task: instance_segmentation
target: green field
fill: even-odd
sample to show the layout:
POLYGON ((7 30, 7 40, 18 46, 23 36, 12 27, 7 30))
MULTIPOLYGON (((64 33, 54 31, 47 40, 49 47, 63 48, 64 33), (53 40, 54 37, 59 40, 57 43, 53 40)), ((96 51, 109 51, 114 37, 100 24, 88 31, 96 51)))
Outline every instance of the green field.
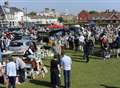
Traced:
MULTIPOLYGON (((82 54, 79 52, 72 51, 68 50, 70 51, 66 51, 66 54, 71 56, 72 58, 73 63, 72 66, 71 83, 72 87, 70 88, 120 88, 120 57, 119 59, 115 58, 113 58, 110 60, 106 60, 106 61, 99 57, 91 56, 90 58, 90 62, 88 63, 83 62, 82 58, 82 54)), ((50 88, 50 74, 48 73, 44 79, 40 79, 39 76, 37 81, 37 79, 35 80, 31 80, 28 82, 21 84, 23 85, 18 85, 17 88, 50 88)), ((50 59, 46 59, 45 61, 44 59, 44 63, 48 68, 49 71, 50 62, 50 59)), ((62 83, 63 86, 63 73, 62 75, 62 79, 61 77, 62 83)))

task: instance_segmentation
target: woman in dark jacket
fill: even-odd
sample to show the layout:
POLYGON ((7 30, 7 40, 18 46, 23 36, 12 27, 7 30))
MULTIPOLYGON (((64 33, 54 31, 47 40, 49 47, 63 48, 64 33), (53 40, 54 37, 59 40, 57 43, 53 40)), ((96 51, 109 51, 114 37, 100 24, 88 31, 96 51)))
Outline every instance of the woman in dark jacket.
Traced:
POLYGON ((83 59, 86 60, 86 63, 89 62, 89 57, 91 50, 92 44, 90 38, 89 40, 87 36, 85 39, 85 40, 83 48, 84 52, 83 59))
POLYGON ((54 56, 54 58, 55 59, 51 60, 51 65, 50 69, 51 75, 51 80, 52 88, 59 88, 59 78, 60 68, 59 63, 57 57, 58 56, 54 56))

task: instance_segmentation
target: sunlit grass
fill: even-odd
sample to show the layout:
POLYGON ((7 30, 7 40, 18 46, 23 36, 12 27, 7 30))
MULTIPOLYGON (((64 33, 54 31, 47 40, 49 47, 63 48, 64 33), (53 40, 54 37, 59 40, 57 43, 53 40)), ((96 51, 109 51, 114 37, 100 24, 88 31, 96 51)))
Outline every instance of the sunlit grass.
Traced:
MULTIPOLYGON (((113 58, 110 60, 108 60, 104 61, 101 57, 93 56, 90 57, 90 62, 88 63, 83 62, 82 57, 82 53, 69 50, 68 51, 67 49, 66 54, 71 56, 72 58, 73 63, 72 65, 71 82, 72 87, 70 88, 120 88, 120 57, 119 59, 113 58)), ((37 80, 32 80, 30 81, 17 86, 17 88, 50 88, 50 73, 48 73, 44 79, 42 79, 38 77, 37 80)), ((50 59, 47 59, 43 60, 45 65, 48 67, 48 71, 49 69, 50 63, 50 59)), ((62 80, 62 86, 63 84, 63 75, 62 73, 61 82, 62 80)))

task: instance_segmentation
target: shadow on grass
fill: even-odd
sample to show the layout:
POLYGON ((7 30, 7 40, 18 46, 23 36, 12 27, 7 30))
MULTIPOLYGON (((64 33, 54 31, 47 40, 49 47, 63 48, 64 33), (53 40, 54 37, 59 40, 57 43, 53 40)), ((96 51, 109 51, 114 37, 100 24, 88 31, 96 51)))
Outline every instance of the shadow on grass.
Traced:
POLYGON ((102 53, 102 50, 100 49, 95 48, 93 51, 93 54, 92 55, 97 57, 101 57, 102 53))
POLYGON ((72 59, 74 60, 74 59, 78 60, 82 60, 84 58, 82 57, 75 57, 71 56, 72 59))
MULTIPOLYGON (((83 60, 83 52, 79 52, 71 51, 67 51, 67 54, 71 56, 72 59, 76 61, 78 59, 79 60, 83 60), (68 54, 68 52, 69 52, 69 53, 68 54)), ((101 49, 95 48, 92 54, 90 54, 89 58, 90 56, 90 59, 102 60, 102 53, 101 49)))
POLYGON ((0 88, 5 88, 7 87, 0 86, 0 88))
POLYGON ((72 61, 77 62, 84 62, 86 61, 78 60, 73 59, 72 61))
POLYGON ((120 87, 110 86, 103 84, 99 85, 102 86, 105 88, 120 88, 120 87))
POLYGON ((50 65, 46 65, 46 64, 44 65, 48 68, 50 68, 50 65))
POLYGON ((77 62, 86 63, 86 61, 82 58, 78 58, 76 59, 72 59, 72 61, 77 62))
POLYGON ((100 57, 94 55, 90 55, 89 58, 91 59, 102 60, 104 58, 100 57))
POLYGON ((82 54, 77 55, 75 54, 70 56, 78 56, 82 57, 83 56, 83 52, 82 54))
POLYGON ((30 82, 34 84, 43 86, 47 87, 51 87, 51 83, 47 81, 34 80, 30 80, 30 82))

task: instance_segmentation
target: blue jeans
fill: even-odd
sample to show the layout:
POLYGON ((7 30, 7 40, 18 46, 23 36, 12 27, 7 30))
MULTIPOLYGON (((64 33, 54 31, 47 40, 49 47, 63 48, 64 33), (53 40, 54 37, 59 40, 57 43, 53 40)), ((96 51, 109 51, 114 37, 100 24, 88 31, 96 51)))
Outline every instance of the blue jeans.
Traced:
POLYGON ((2 53, 0 48, 0 63, 2 60, 2 53))
POLYGON ((84 47, 84 52, 83 59, 87 61, 85 62, 89 62, 89 60, 90 48, 88 48, 84 47))
POLYGON ((64 70, 64 82, 65 88, 70 88, 70 70, 64 70))
POLYGON ((52 88, 56 88, 56 86, 59 86, 59 71, 57 70, 52 70, 51 73, 51 80, 52 88))
POLYGON ((16 88, 16 77, 15 76, 11 76, 7 78, 9 78, 9 83, 8 88, 16 88))

